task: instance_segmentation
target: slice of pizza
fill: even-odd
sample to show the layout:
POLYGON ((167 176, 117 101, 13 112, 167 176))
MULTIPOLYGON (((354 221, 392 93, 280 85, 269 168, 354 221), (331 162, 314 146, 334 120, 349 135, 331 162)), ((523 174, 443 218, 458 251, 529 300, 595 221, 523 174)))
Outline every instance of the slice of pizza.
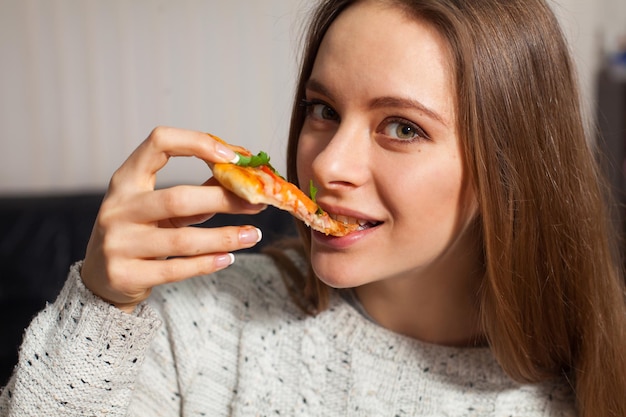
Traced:
POLYGON ((264 151, 254 155, 247 149, 239 146, 230 145, 218 137, 209 135, 213 138, 227 145, 238 154, 239 160, 235 163, 216 163, 211 166, 214 176, 220 184, 240 197, 254 204, 268 204, 289 212, 308 226, 327 235, 343 236, 359 228, 359 224, 350 224, 341 222, 332 218, 318 206, 314 200, 315 196, 315 189, 311 183, 311 198, 296 186, 279 175, 269 162, 269 157, 264 151))

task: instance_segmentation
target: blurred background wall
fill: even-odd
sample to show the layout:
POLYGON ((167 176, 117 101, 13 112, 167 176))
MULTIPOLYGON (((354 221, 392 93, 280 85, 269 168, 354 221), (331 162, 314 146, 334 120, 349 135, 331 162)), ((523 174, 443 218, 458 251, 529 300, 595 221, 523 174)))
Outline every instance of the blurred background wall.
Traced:
MULTIPOLYGON (((269 150, 276 161, 282 163, 296 59, 295 50, 306 2, 288 0, 0 0, 0 193, 104 189, 112 173, 156 125, 167 125, 212 132, 232 142, 248 144, 253 150, 269 150)), ((160 181, 201 183, 211 174, 202 162, 186 159, 175 161, 165 170, 160 181)))
MULTIPOLYGON (((310 0, 0 0, 0 194, 103 190, 113 172, 155 125, 167 125, 212 132, 230 141, 243 144, 253 149, 269 151, 276 166, 282 170, 299 41, 310 0)), ((617 49, 618 36, 626 34, 626 0, 559 0, 552 3, 571 42, 589 112, 593 114, 595 77, 605 55, 617 49)), ((210 174, 204 163, 186 158, 172 162, 159 178, 160 184, 202 183, 210 174)))

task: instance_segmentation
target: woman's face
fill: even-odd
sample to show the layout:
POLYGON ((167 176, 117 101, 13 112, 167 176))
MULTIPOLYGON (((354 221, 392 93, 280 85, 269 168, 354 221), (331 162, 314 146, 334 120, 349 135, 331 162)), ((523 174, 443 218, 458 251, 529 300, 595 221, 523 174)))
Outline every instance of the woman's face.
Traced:
POLYGON ((456 129, 455 92, 446 42, 433 27, 402 14, 399 9, 367 1, 350 7, 340 15, 327 32, 319 50, 306 90, 307 116, 300 136, 297 154, 298 177, 302 189, 308 190, 310 179, 318 190, 317 201, 324 210, 338 219, 365 223, 361 230, 339 238, 312 232, 311 257, 314 270, 323 281, 334 287, 351 287, 392 278, 412 278, 445 268, 456 261, 453 254, 459 251, 459 237, 475 213, 474 197, 464 175, 461 147, 456 129))

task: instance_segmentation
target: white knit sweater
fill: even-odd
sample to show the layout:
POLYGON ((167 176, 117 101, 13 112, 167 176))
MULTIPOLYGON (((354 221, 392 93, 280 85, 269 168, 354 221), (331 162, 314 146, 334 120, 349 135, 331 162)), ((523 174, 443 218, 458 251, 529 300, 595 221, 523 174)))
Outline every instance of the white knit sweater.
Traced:
POLYGON ((234 265, 218 273, 155 289, 149 301, 130 316, 98 299, 81 284, 78 264, 72 267, 69 278, 57 301, 38 315, 27 330, 15 373, 0 397, 0 416, 314 416, 575 416, 571 391, 560 382, 520 386, 505 375, 487 348, 450 348, 422 343, 391 332, 366 319, 338 295, 332 299, 331 308, 315 317, 304 316, 291 302, 272 260, 262 255, 239 255, 234 265))

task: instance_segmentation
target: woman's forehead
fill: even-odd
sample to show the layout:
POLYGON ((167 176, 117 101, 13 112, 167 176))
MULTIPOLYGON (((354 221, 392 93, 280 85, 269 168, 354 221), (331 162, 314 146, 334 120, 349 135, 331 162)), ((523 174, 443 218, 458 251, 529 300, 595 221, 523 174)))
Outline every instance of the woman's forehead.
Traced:
MULTIPOLYGON (((448 42, 433 26, 424 20, 411 17, 399 8, 375 1, 364 1, 351 6, 340 14, 326 33, 318 51, 310 78, 314 83, 335 94, 360 95, 369 100, 387 97, 396 97, 418 102, 440 116, 448 124, 452 125, 454 119, 455 85, 452 75, 448 42)), ((345 99, 349 97, 336 97, 345 99)))

